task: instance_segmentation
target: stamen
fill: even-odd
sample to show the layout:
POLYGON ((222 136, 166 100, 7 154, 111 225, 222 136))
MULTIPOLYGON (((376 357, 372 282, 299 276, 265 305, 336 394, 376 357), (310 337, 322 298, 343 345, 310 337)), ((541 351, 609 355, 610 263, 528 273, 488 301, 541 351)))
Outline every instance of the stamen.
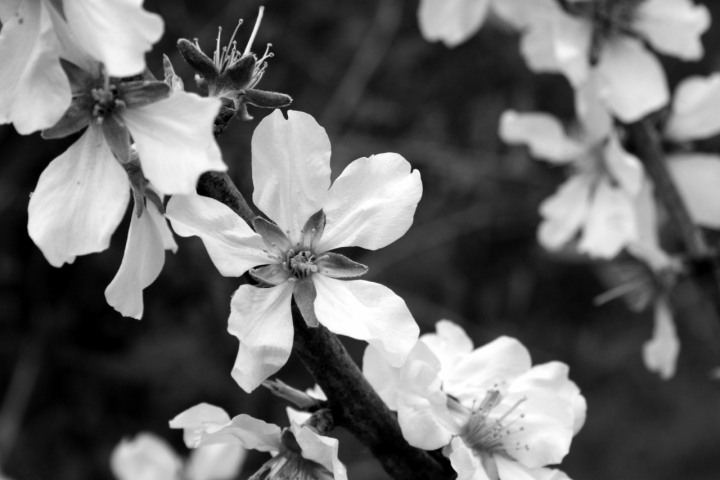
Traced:
POLYGON ((246 47, 242 55, 246 55, 250 53, 252 45, 259 29, 260 24, 262 20, 264 12, 264 8, 262 5, 259 9, 259 13, 250 38, 246 47))
POLYGON ((216 42, 216 48, 214 54, 214 58, 213 58, 215 65, 220 69, 222 57, 222 49, 220 45, 221 44, 222 26, 218 26, 218 34, 216 42))

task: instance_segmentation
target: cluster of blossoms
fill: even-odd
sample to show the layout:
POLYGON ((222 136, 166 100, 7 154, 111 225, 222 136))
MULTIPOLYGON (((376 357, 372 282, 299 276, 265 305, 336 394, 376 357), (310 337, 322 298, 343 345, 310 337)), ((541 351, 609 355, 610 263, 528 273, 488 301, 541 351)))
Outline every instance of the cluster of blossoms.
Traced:
MULTIPOLYGON (((348 246, 377 251, 400 238, 411 226, 422 191, 421 175, 399 154, 385 153, 355 160, 331 183, 330 142, 325 130, 307 113, 275 110, 258 124, 252 138, 253 203, 264 213, 249 224, 225 204, 196 192, 198 181, 205 172, 224 172, 227 168, 215 139, 230 118, 252 119, 246 107, 280 108, 292 103, 287 95, 257 89, 272 53, 257 58, 251 51, 263 10, 244 50, 237 47, 236 30, 223 48, 220 35, 212 59, 195 43, 181 38, 177 45, 204 96, 188 92, 166 57, 161 81, 145 65, 144 55, 163 33, 162 19, 144 10, 140 0, 9 0, 0 5, 0 88, 0 122, 13 124, 22 135, 40 131, 47 140, 82 133, 74 144, 46 167, 29 202, 28 233, 51 265, 59 267, 81 255, 104 251, 132 201, 130 226, 123 262, 105 293, 108 303, 126 317, 142 318, 143 292, 162 272, 166 250, 177 251, 174 235, 200 238, 221 275, 253 279, 238 288, 231 300, 228 331, 240 341, 232 376, 241 388, 250 393, 288 362, 296 328, 319 328, 367 342, 362 373, 396 416, 407 443, 422 450, 442 450, 460 480, 563 480, 568 476, 553 467, 562 461, 585 420, 586 401, 560 361, 533 366, 528 351, 519 341, 503 336, 476 350, 464 330, 449 321, 438 322, 436 334, 422 335, 405 302, 386 286, 359 279, 369 268, 333 251, 348 246)), ((574 90, 577 122, 567 127, 547 113, 506 111, 500 121, 500 136, 506 143, 527 145, 532 156, 568 169, 570 178, 540 208, 539 243, 551 250, 573 247, 587 256, 609 260, 625 252, 642 262, 642 267, 619 272, 623 284, 602 297, 629 296, 632 309, 655 308, 655 330, 642 352, 647 367, 666 378, 673 376, 679 348, 668 297, 682 264, 661 248, 655 186, 627 140, 627 126, 668 105, 659 133, 674 151, 663 160, 696 224, 720 229, 719 156, 692 151, 693 141, 720 134, 720 75, 683 80, 672 101, 662 67, 650 49, 688 61, 702 57, 701 35, 710 25, 708 10, 687 0, 422 0, 418 16, 425 37, 454 47, 469 38, 490 14, 521 32, 521 51, 531 70, 564 74, 574 90), (653 290, 638 289, 650 278, 653 290)), ((247 448, 273 455, 251 479, 347 479, 346 469, 338 459, 338 441, 327 436, 334 424, 322 392, 301 395, 305 412, 289 411, 290 426, 285 429, 242 414, 233 418, 220 408, 202 403, 174 417, 169 426, 183 430, 186 446, 196 449, 185 462, 160 439, 146 433, 120 444, 111 456, 116 478, 229 479, 238 475, 247 448)))
MULTIPOLYGON (((672 281, 682 270, 680 263, 660 248, 653 184, 636 155, 627 151, 625 127, 667 107, 671 98, 662 66, 653 51, 687 61, 698 60, 704 55, 700 36, 711 26, 708 9, 689 0, 513 0, 453 1, 422 0, 418 14, 421 31, 429 41, 441 40, 450 48, 468 40, 482 25, 490 12, 500 22, 520 31, 520 50, 530 70, 540 73, 561 73, 574 89, 577 122, 566 131, 559 120, 546 113, 506 111, 500 121, 500 136, 506 143, 527 145, 532 156, 566 168, 571 173, 567 181, 539 207, 543 219, 538 232, 539 242, 550 251, 571 246, 590 257, 611 260, 626 252, 645 263, 649 272, 638 273, 639 268, 621 271, 618 280, 623 283, 600 299, 639 294, 641 301, 628 300, 632 309, 640 311, 653 304, 656 311, 654 337, 644 348, 645 365, 667 379, 673 375, 679 346, 667 297, 672 281)), ((703 227, 720 228, 719 194, 715 183, 720 167, 717 155, 687 152, 690 142, 720 133, 716 106, 720 100, 719 78, 715 75, 706 78, 694 77, 680 83, 659 131, 665 143, 676 149, 663 160, 693 220, 703 227)))

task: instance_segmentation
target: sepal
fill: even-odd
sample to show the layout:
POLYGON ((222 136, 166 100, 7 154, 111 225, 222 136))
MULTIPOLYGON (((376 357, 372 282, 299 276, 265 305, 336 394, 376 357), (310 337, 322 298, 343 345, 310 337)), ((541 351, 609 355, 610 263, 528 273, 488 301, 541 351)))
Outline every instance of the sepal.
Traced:
POLYGON ((283 266, 279 264, 272 264, 261 267, 250 269, 248 272, 252 278, 262 284, 275 286, 286 282, 290 277, 289 272, 283 268, 283 266))
POLYGON ((319 326, 319 322, 316 316, 314 305, 317 294, 317 292, 311 276, 303 279, 296 280, 293 292, 293 296, 296 304, 302 315, 308 327, 315 328, 319 326))
POLYGON ((117 87, 119 98, 129 108, 135 108, 149 105, 169 97, 171 93, 171 88, 167 83, 158 81, 134 81, 121 83, 117 87))
POLYGON ((290 96, 282 93, 251 89, 247 89, 240 98, 240 102, 263 108, 280 108, 289 106, 293 100, 290 96))
POLYGON ((218 77, 219 73, 213 61, 203 53, 197 45, 186 39, 179 39, 177 45, 178 48, 185 62, 198 74, 208 81, 212 81, 218 77))
POLYGON ((257 217, 254 221, 253 224, 257 233, 261 236, 266 246, 272 251, 278 255, 283 256, 292 246, 292 245, 286 234, 275 224, 261 217, 257 217))
POLYGON ((318 268, 318 273, 331 278, 354 278, 363 275, 368 271, 368 267, 362 264, 353 261, 343 255, 331 252, 326 252, 319 257, 314 263, 318 268))

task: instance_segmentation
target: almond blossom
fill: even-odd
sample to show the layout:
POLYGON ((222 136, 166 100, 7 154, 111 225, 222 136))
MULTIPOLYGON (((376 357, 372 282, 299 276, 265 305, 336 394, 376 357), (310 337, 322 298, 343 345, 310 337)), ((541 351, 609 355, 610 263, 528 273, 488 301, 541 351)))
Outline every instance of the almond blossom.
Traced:
POLYGON ((276 425, 267 423, 244 414, 232 418, 221 408, 203 403, 191 408, 180 414, 170 421, 170 428, 184 429, 184 439, 187 446, 193 448, 215 445, 237 444, 247 449, 252 449, 270 453, 273 457, 262 466, 260 470, 251 476, 251 480, 280 480, 287 479, 310 480, 347 480, 346 468, 338 459, 339 440, 324 436, 324 428, 307 423, 301 424, 291 421, 291 427, 282 429, 276 425))
POLYGON ((117 480, 231 480, 237 477, 248 453, 240 444, 230 443, 210 445, 192 450, 186 462, 179 456, 165 440, 151 433, 143 432, 130 439, 124 439, 114 449, 111 455, 111 469, 117 480))
POLYGON ((710 26, 710 16, 706 7, 694 4, 691 0, 568 0, 567 11, 556 1, 513 0, 504 5, 504 17, 515 18, 518 25, 524 32, 521 44, 521 51, 531 69, 541 72, 562 72, 576 88, 591 80, 597 83, 597 88, 603 102, 612 113, 624 122, 633 122, 665 105, 669 100, 667 82, 660 62, 645 46, 645 41, 660 53, 677 57, 684 60, 699 60, 704 52, 699 36, 710 26))
POLYGON ((164 217, 163 194, 194 192, 198 176, 207 170, 226 170, 212 132, 212 125, 219 108, 219 101, 180 91, 170 95, 170 87, 163 82, 143 81, 112 83, 67 63, 63 66, 68 72, 75 88, 73 103, 57 125, 42 132, 46 138, 62 137, 87 127, 81 137, 63 154, 51 162, 41 175, 29 204, 28 229, 30 236, 52 265, 57 267, 73 262, 77 256, 102 251, 108 248, 111 237, 126 211, 132 188, 137 214, 132 218, 123 264, 106 292, 107 302, 125 316, 140 318, 143 312, 142 290, 153 282, 162 269, 165 249, 176 250, 176 245, 164 217), (131 133, 137 152, 131 149, 131 133))
POLYGON ((443 448, 460 480, 491 480, 560 479, 567 478, 563 472, 546 467, 560 463, 569 450, 572 438, 583 426, 586 412, 586 403, 577 386, 568 379, 568 366, 560 362, 552 362, 532 367, 529 353, 522 344, 513 338, 501 337, 474 351, 472 342, 465 332, 454 323, 445 320, 437 323, 437 333, 422 335, 406 363, 400 368, 391 367, 371 345, 367 347, 363 361, 363 373, 390 408, 398 411, 398 419, 404 436, 411 445, 427 450, 443 448))
POLYGON ((259 282, 260 286, 242 285, 232 297, 229 331, 241 341, 232 375, 241 387, 249 392, 286 363, 293 345, 292 297, 309 327, 323 325, 333 332, 369 342, 382 351, 392 365, 401 365, 418 336, 418 327, 403 300, 385 286, 361 280, 344 281, 364 274, 368 268, 330 250, 354 245, 374 251, 391 243, 408 231, 422 191, 420 176, 401 155, 388 153, 355 160, 330 186, 330 144, 326 133, 311 116, 301 112, 289 111, 287 121, 277 109, 257 126, 252 139, 253 201, 274 223, 259 217, 254 221, 255 232, 228 207, 212 199, 195 195, 174 196, 167 206, 167 216, 178 236, 200 236, 221 275, 239 276, 247 272, 259 282))
POLYGON ((0 34, 0 92, 0 123, 14 123, 18 132, 25 134, 50 127, 57 122, 71 103, 71 86, 60 63, 61 57, 89 70, 93 62, 101 62, 110 76, 125 77, 141 73, 145 67, 144 54, 161 37, 164 26, 160 17, 142 9, 142 0, 4 0, 0 13, 2 28, 0 34))
POLYGON ((509 110, 502 115, 500 126, 500 137, 510 144, 527 144, 532 156, 548 161, 555 165, 570 167, 572 174, 556 193, 541 204, 540 210, 543 220, 538 233, 539 243, 551 250, 559 249, 581 232, 578 250, 595 257, 612 258, 638 237, 637 222, 634 202, 641 189, 643 177, 643 169, 638 159, 624 150, 607 114, 599 104, 591 86, 586 86, 578 92, 578 107, 580 131, 573 135, 567 135, 559 121, 550 115, 542 113, 519 113, 509 110))

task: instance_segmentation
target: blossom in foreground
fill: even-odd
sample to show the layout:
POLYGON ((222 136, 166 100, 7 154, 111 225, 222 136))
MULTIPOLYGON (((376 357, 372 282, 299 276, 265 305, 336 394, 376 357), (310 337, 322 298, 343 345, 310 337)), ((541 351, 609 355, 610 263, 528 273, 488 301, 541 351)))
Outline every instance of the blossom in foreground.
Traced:
POLYGON ((500 124, 500 136, 506 142, 513 144, 527 144, 531 155, 556 165, 571 167, 571 176, 554 195, 543 202, 539 208, 543 219, 538 233, 539 243, 551 250, 559 249, 581 232, 578 250, 595 257, 612 258, 638 237, 636 213, 634 203, 642 186, 643 170, 638 159, 624 150, 607 114, 593 100, 591 88, 580 90, 578 105, 581 129, 578 135, 568 136, 559 121, 550 115, 542 113, 518 113, 510 110, 503 114, 500 124))
POLYGON ((450 321, 437 322, 437 333, 422 336, 405 364, 398 369, 388 365, 371 345, 367 347, 363 361, 363 373, 390 408, 398 411, 398 419, 404 436, 411 445, 427 450, 443 448, 460 480, 488 479, 494 480, 567 479, 563 472, 546 467, 560 463, 569 450, 573 436, 580 430, 585 420, 586 403, 577 386, 568 379, 568 366, 560 362, 552 362, 532 367, 529 353, 523 345, 513 338, 501 337, 482 347, 473 350, 472 341, 460 327, 450 321))
POLYGON ((238 444, 247 449, 252 449, 270 453, 273 457, 267 462, 250 478, 254 480, 282 480, 287 479, 310 480, 348 480, 345 466, 338 459, 339 440, 324 436, 324 430, 308 424, 301 425, 291 420, 291 428, 282 429, 276 425, 267 423, 244 414, 239 415, 231 419, 223 409, 207 404, 199 404, 180 414, 170 421, 170 428, 184 429, 184 438, 186 445, 190 448, 204 447, 210 445, 238 444))
POLYGON ((326 133, 310 115, 290 110, 287 120, 276 110, 259 124, 252 138, 253 201, 274 223, 259 217, 254 222, 256 233, 229 208, 213 199, 196 195, 174 196, 168 204, 167 213, 175 232, 182 236, 200 236, 216 267, 224 276, 240 276, 249 270, 260 286, 242 285, 232 298, 229 331, 240 339, 240 349, 232 374, 241 387, 249 392, 284 365, 289 357, 293 344, 292 296, 308 326, 323 325, 333 332, 369 342, 377 347, 393 365, 400 365, 412 348, 419 333, 417 325, 403 300, 385 286, 361 280, 341 281, 366 273, 367 267, 329 250, 355 245, 372 250, 381 248, 400 238, 409 228, 422 191, 419 172, 411 172, 410 164, 399 155, 389 153, 356 160, 330 185, 330 144, 326 133))
POLYGON ((141 73, 145 67, 144 54, 160 37, 163 31, 163 23, 161 18, 142 9, 142 0, 66 0, 59 2, 44 0, 4 1, 0 13, 2 28, 0 32, 0 85, 0 123, 12 122, 20 133, 25 134, 50 127, 58 121, 71 103, 71 86, 60 63, 60 57, 88 69, 95 62, 101 62, 109 75, 116 77, 130 76, 141 73))
POLYGON ((230 443, 204 446, 193 450, 185 462, 164 439, 150 433, 140 433, 131 439, 124 439, 113 450, 110 461, 113 474, 119 480, 231 480, 237 477, 248 453, 240 444, 230 443))
POLYGON ((695 4, 690 0, 574 0, 567 2, 569 13, 558 2, 514 0, 504 5, 504 18, 515 18, 518 25, 524 32, 521 44, 521 51, 531 69, 542 72, 562 72, 576 88, 590 80, 594 81, 603 102, 612 113, 624 122, 635 121, 667 104, 669 97, 666 79, 660 61, 645 47, 644 40, 659 52, 686 60, 698 60, 704 55, 700 37, 710 25, 710 16, 705 6, 695 4))
POLYGON ((237 26, 227 46, 220 48, 222 29, 218 33, 217 46, 212 59, 204 54, 196 40, 194 43, 184 39, 178 40, 178 48, 183 57, 196 73, 196 80, 199 87, 207 91, 209 96, 227 98, 233 101, 235 108, 243 120, 253 120, 247 111, 247 104, 264 108, 279 108, 288 106, 293 100, 290 96, 280 93, 261 90, 255 88, 260 81, 267 67, 266 60, 274 56, 269 51, 270 44, 264 54, 259 60, 251 51, 251 47, 263 16, 264 7, 260 7, 259 16, 250 38, 244 50, 237 49, 235 38, 242 21, 237 26))

